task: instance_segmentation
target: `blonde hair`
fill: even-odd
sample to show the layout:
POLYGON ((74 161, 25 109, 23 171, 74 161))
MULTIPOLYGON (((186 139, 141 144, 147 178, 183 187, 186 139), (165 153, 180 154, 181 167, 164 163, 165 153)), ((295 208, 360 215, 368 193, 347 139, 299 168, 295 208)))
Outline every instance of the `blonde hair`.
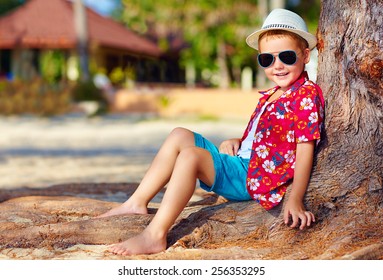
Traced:
POLYGON ((273 29, 275 30, 268 30, 263 33, 259 36, 258 42, 258 46, 261 40, 268 37, 289 37, 297 42, 298 46, 303 50, 310 47, 309 46, 308 42, 305 39, 298 35, 294 33, 284 30, 277 30, 273 29))

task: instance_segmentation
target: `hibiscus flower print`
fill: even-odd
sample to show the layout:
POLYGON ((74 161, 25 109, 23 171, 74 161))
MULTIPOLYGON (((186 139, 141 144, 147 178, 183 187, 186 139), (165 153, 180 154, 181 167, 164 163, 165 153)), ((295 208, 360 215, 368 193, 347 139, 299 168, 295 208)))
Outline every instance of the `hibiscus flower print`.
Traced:
POLYGON ((290 107, 290 101, 286 101, 288 102, 284 103, 284 106, 285 112, 289 113, 287 112, 291 112, 290 107))
POLYGON ((298 139, 298 143, 305 142, 309 141, 308 140, 305 136, 300 136, 298 139))
POLYGON ((253 197, 255 200, 262 201, 266 201, 266 199, 264 195, 260 194, 254 194, 253 197))
POLYGON ((281 201, 282 200, 282 196, 281 195, 277 193, 273 193, 269 198, 269 201, 272 203, 277 203, 281 201))
POLYGON ((258 190, 257 189, 260 185, 260 184, 258 180, 259 179, 252 178, 248 183, 250 190, 254 191, 258 190))
POLYGON ((273 172, 275 169, 275 163, 273 161, 267 160, 262 164, 262 166, 265 170, 265 171, 269 173, 273 173, 273 172))
POLYGON ((275 114, 278 120, 279 119, 284 119, 284 112, 278 112, 280 111, 276 112, 275 114))
POLYGON ((310 122, 312 123, 316 123, 318 120, 318 113, 316 112, 312 112, 309 117, 310 122))
POLYGON ((261 132, 257 132, 259 133, 256 133, 254 141, 259 143, 262 139, 263 138, 263 134, 261 132))
POLYGON ((269 153, 266 146, 265 145, 261 145, 255 149, 256 152, 259 157, 265 159, 269 153))
POLYGON ((294 135, 294 131, 292 130, 293 131, 288 131, 287 136, 288 143, 289 142, 291 143, 294 142, 294 137, 295 139, 294 135))
POLYGON ((284 156, 287 162, 290 163, 294 162, 295 157, 294 152, 293 150, 289 150, 284 156))
POLYGON ((279 119, 283 119, 285 118, 286 110, 286 109, 283 103, 281 102, 279 102, 276 106, 275 112, 270 114, 275 114, 278 120, 279 119))
POLYGON ((305 110, 311 110, 313 108, 314 104, 315 103, 313 103, 311 98, 303 98, 303 99, 300 104, 301 108, 303 108, 305 110))

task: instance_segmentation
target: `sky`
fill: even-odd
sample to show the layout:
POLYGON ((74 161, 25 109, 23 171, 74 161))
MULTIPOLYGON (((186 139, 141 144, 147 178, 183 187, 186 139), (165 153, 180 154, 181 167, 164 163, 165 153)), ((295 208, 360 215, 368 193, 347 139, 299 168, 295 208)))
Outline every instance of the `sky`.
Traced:
POLYGON ((112 0, 83 0, 83 3, 89 7, 90 7, 99 13, 105 16, 109 15, 117 6, 120 1, 112 0))

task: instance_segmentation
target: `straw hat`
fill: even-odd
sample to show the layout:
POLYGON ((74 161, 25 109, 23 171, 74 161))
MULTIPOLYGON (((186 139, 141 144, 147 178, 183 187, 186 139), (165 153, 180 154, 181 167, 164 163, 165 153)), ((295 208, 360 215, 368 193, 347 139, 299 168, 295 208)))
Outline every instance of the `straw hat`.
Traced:
POLYGON ((269 30, 285 30, 296 34, 300 36, 307 41, 310 49, 316 48, 317 41, 316 37, 308 32, 307 27, 304 21, 300 16, 295 13, 285 9, 274 9, 266 18, 261 29, 252 33, 246 39, 247 44, 254 49, 258 50, 258 40, 260 35, 265 32, 269 30))

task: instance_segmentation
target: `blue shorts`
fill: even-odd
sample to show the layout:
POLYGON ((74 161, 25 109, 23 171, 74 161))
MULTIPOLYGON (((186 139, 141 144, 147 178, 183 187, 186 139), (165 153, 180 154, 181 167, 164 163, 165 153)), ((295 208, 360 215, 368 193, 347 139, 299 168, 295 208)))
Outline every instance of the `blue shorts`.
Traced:
POLYGON ((212 192, 224 197, 229 200, 238 201, 245 201, 253 199, 248 193, 246 187, 246 183, 249 159, 244 159, 240 157, 219 153, 218 148, 211 142, 198 133, 194 133, 195 141, 195 146, 208 150, 211 154, 213 159, 215 171, 215 179, 213 185, 209 186, 200 180, 200 187, 207 191, 212 192))

